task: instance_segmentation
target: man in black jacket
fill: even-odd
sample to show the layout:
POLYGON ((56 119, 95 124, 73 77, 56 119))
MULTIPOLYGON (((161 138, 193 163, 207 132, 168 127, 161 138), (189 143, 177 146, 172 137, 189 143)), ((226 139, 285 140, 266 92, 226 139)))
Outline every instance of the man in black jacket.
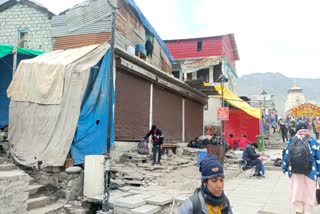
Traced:
POLYGON ((157 164, 161 164, 160 159, 161 161, 161 149, 163 141, 163 136, 162 132, 156 125, 152 125, 152 127, 150 131, 148 132, 144 138, 146 140, 148 139, 151 134, 153 145, 153 161, 152 165, 157 164), (158 160, 156 163, 156 155, 158 149, 158 160))
POLYGON ((255 174, 252 176, 258 176, 258 177, 262 176, 261 170, 262 168, 262 161, 259 159, 260 155, 256 153, 255 149, 259 148, 257 143, 251 143, 253 144, 248 144, 245 149, 243 153, 242 158, 247 161, 247 165, 245 166, 249 166, 254 167, 255 165, 255 174))

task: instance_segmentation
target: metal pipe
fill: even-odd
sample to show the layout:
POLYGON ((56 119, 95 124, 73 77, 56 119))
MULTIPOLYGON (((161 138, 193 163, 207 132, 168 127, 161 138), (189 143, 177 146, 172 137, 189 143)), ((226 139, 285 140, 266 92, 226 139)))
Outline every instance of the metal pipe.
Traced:
POLYGON ((104 212, 108 212, 110 210, 109 201, 110 184, 111 174, 111 164, 110 166, 111 160, 110 150, 111 146, 111 132, 113 112, 113 98, 112 100, 113 94, 113 85, 114 68, 113 70, 114 64, 114 43, 115 37, 114 39, 115 31, 115 10, 113 7, 111 16, 112 18, 111 32, 110 51, 110 61, 109 76, 108 81, 109 85, 108 102, 108 116, 107 137, 107 150, 106 155, 107 169, 105 170, 104 177, 105 177, 104 182, 104 195, 102 203, 102 209, 104 212))

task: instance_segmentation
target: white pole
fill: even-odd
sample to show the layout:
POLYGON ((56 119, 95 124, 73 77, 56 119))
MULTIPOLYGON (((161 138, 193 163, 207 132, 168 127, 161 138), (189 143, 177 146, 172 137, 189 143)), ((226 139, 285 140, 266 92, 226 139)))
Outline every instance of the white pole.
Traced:
POLYGON ((183 98, 182 101, 182 142, 185 142, 185 98, 183 98))
POLYGON ((16 43, 13 49, 13 62, 12 73, 12 77, 13 77, 16 70, 17 64, 17 59, 19 39, 19 31, 17 31, 16 42, 16 43))

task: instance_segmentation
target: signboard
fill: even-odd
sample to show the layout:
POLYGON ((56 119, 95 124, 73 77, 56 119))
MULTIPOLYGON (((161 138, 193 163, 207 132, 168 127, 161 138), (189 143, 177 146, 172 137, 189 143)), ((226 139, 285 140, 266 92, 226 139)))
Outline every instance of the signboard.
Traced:
POLYGON ((229 108, 227 107, 221 107, 217 109, 218 120, 229 120, 229 108))

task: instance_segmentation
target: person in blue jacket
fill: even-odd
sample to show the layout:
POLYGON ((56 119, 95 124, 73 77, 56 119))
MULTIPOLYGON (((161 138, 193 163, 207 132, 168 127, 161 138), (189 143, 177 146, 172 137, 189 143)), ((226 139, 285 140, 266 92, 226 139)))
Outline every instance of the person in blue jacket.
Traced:
POLYGON ((310 152, 310 161, 312 165, 308 174, 293 173, 291 164, 289 162, 289 152, 294 140, 294 138, 289 139, 283 154, 282 170, 285 174, 287 172, 291 182, 291 188, 290 197, 292 205, 295 207, 296 213, 300 213, 311 214, 313 209, 317 202, 316 199, 316 183, 319 176, 320 168, 320 145, 315 139, 310 136, 309 130, 305 129, 301 129, 297 131, 296 137, 301 139, 307 141, 309 149, 308 152, 310 152))

